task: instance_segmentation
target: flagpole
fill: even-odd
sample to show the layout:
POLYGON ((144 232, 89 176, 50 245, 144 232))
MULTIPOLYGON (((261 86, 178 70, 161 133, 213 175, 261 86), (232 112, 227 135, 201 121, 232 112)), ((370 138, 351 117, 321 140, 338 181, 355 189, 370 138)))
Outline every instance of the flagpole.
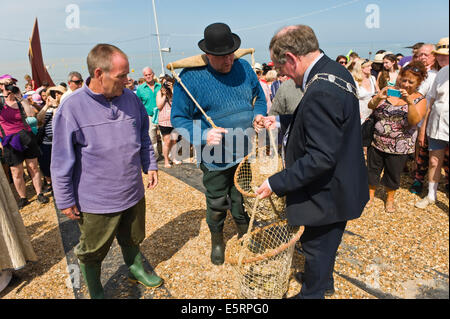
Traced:
POLYGON ((165 74, 164 68, 164 64, 162 54, 160 42, 160 40, 158 26, 156 11, 155 4, 154 0, 152 0, 154 14, 156 29, 156 33, 159 51, 160 59, 161 64, 162 74, 165 74))

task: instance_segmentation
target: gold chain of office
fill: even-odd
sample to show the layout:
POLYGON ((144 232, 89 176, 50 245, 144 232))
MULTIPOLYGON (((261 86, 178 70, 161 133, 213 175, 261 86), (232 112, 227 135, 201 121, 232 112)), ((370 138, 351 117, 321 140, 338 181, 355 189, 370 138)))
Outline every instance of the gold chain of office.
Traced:
POLYGON ((305 94, 309 86, 317 80, 323 80, 334 84, 340 88, 348 92, 353 94, 358 100, 359 98, 357 90, 357 89, 354 85, 335 75, 326 73, 318 73, 308 82, 305 88, 305 94))

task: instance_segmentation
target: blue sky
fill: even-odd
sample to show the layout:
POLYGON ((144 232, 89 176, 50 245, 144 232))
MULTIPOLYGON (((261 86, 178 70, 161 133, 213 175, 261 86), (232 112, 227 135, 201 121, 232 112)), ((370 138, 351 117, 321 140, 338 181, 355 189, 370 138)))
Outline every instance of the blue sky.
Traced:
MULTIPOLYGON (((435 43, 442 37, 448 36, 449 4, 446 0, 413 1, 339 0, 304 1, 300 0, 230 0, 226 1, 212 0, 155 0, 161 43, 161 47, 171 47, 171 53, 163 53, 164 64, 185 57, 201 53, 196 43, 203 38, 203 30, 209 24, 215 22, 225 22, 242 38, 242 47, 252 47, 256 49, 256 62, 269 62, 268 44, 274 33, 283 26, 291 24, 306 24, 314 28, 322 49, 333 58, 352 49, 364 57, 369 57, 369 53, 382 49, 408 54, 411 50, 403 48, 419 41, 435 43), (365 12, 368 5, 375 5, 379 12, 379 28, 368 28, 365 21, 373 12, 365 12)), ((150 65, 158 75, 161 71, 152 4, 151 0, 118 1, 114 0, 22 0, 3 3, 0 18, 3 27, 0 31, 0 73, 11 73, 23 82, 23 75, 30 72, 27 54, 28 43, 35 17, 38 17, 44 60, 49 67, 49 71, 55 81, 64 81, 67 73, 76 69, 86 76, 85 58, 95 43, 104 42, 115 44, 127 53, 130 59, 130 67, 135 71, 130 75, 137 79, 143 66, 150 65), (80 28, 69 29, 65 23, 72 12, 67 13, 66 9, 72 3, 79 8, 80 28)))

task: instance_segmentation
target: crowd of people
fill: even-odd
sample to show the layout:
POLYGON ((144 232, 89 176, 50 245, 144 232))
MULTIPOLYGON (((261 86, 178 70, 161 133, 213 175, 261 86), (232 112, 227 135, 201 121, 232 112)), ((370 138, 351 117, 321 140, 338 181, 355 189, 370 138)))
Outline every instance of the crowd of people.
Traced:
POLYGON ((151 190, 158 184, 157 161, 162 159, 167 169, 182 163, 175 156, 180 135, 193 145, 199 143, 199 151, 212 146, 222 146, 221 153, 228 161, 209 162, 198 156, 206 193, 206 219, 211 235, 211 262, 217 266, 224 262, 223 226, 227 210, 231 211, 239 236, 245 234, 249 225, 249 218, 243 207, 241 194, 236 190, 233 177, 240 159, 235 146, 227 148, 223 140, 229 129, 281 129, 280 139, 284 152, 286 168, 265 181, 257 191, 262 199, 273 193, 287 197, 288 222, 294 226, 307 225, 300 241, 306 256, 305 273, 298 276, 303 284, 299 298, 321 298, 334 292, 332 273, 336 253, 347 221, 359 217, 366 205, 373 205, 376 189, 381 183, 386 189, 385 211, 395 213, 395 192, 400 187, 401 175, 412 164, 414 181, 410 188, 411 193, 422 194, 424 182, 428 179, 428 195, 412 205, 422 209, 435 203, 442 166, 447 174, 446 188, 448 193, 448 120, 449 38, 443 38, 436 44, 416 43, 410 57, 379 50, 372 61, 354 53, 330 59, 319 48, 314 32, 307 26, 289 26, 275 35, 270 44, 271 62, 252 65, 242 59, 235 59, 234 53, 240 46, 240 39, 226 24, 216 23, 205 28, 204 39, 197 43, 209 62, 203 67, 182 70, 180 77, 208 114, 208 119, 198 110, 191 97, 171 76, 162 74, 157 79, 151 67, 145 67, 138 82, 129 77, 129 64, 127 55, 114 45, 100 44, 93 48, 87 57, 89 76, 85 81, 79 72, 70 72, 66 83, 51 87, 45 82, 39 88, 30 76, 25 76, 26 83, 23 92, 16 86, 17 80, 8 73, 0 77, 0 98, 1 160, 5 175, 19 196, 17 204, 19 210, 29 204, 26 192, 26 176, 30 176, 38 203, 48 203, 50 196, 54 196, 56 206, 70 219, 88 221, 79 224, 82 235, 75 251, 91 297, 104 298, 104 292, 100 281, 101 265, 116 235, 132 280, 153 288, 161 285, 164 279, 144 271, 139 246, 145 236, 145 186, 151 190), (194 124, 198 120, 203 135, 200 141, 196 140, 194 124), (306 44, 296 49, 287 44, 300 42, 306 44), (363 138, 370 140, 363 149, 363 138), (146 186, 142 180, 142 172, 146 175, 146 186), (346 181, 336 186, 334 180, 346 181))
MULTIPOLYGON (((395 190, 399 188, 401 173, 409 170, 414 179, 409 189, 411 193, 422 195, 423 185, 428 176, 428 195, 413 205, 422 209, 435 202, 442 167, 445 173, 445 187, 448 194, 448 93, 445 87, 445 74, 448 70, 448 38, 441 38, 437 44, 419 42, 412 46, 412 55, 406 57, 399 53, 395 54, 385 50, 377 51, 373 60, 361 57, 355 51, 347 55, 338 55, 335 60, 350 72, 355 82, 358 91, 361 126, 371 117, 373 127, 370 145, 364 146, 369 174, 370 200, 368 206, 372 205, 376 188, 380 183, 380 177, 384 171, 381 183, 387 189, 386 212, 395 212, 394 198, 395 190), (400 95, 392 97, 387 91, 397 90, 400 95), (431 112, 434 121, 427 122, 431 112), (437 82, 436 77, 440 70, 443 70, 437 82), (433 140, 433 146, 429 147, 429 140, 433 140)), ((276 79, 281 85, 276 86, 272 75, 267 76, 273 69, 273 61, 263 65, 256 63, 254 67, 265 93, 269 115, 293 114, 303 95, 301 88, 283 74, 276 79)))

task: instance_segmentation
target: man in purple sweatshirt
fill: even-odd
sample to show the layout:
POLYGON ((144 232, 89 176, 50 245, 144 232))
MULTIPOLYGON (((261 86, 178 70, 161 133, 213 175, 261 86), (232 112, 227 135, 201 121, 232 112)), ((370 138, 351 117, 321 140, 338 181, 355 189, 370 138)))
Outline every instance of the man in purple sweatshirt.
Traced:
POLYGON ((128 57, 118 48, 107 44, 99 44, 92 49, 87 58, 88 69, 90 76, 83 87, 65 99, 53 119, 53 142, 51 172, 56 206, 69 218, 78 221, 81 233, 80 241, 75 250, 91 298, 104 298, 104 292, 100 280, 101 264, 116 236, 123 254, 124 260, 130 271, 129 279, 149 287, 158 287, 164 282, 161 278, 153 274, 146 273, 143 267, 139 246, 145 237, 145 191, 141 171, 148 175, 148 188, 153 189, 158 183, 157 166, 148 132, 149 124, 147 113, 142 103, 133 92, 125 88, 129 71, 128 57))

